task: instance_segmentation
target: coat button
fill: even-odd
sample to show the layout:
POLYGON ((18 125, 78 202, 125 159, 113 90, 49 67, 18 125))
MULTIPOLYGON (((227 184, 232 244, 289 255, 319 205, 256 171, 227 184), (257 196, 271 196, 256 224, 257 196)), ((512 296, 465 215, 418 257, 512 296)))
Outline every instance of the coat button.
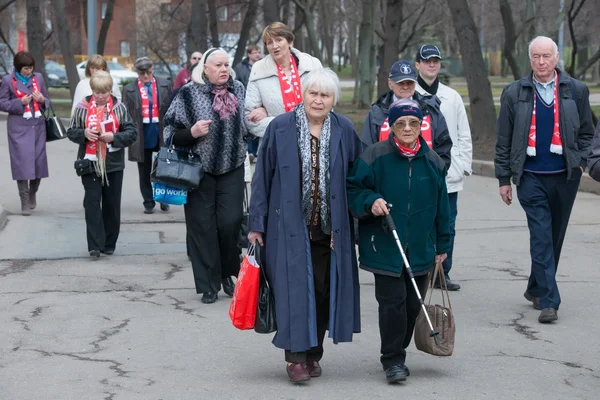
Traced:
POLYGON ((337 229, 336 228, 335 233, 339 233, 340 231, 341 230, 337 229))
POLYGON ((333 201, 336 197, 336 195, 332 195, 331 199, 332 198, 333 201))

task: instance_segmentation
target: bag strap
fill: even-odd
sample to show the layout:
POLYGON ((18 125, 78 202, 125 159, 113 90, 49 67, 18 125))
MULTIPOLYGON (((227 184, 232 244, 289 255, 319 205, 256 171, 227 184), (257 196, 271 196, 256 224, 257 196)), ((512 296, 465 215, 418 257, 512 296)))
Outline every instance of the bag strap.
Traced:
MULTIPOLYGON (((442 263, 436 263, 433 274, 433 279, 429 281, 432 289, 439 275, 439 279, 441 280, 442 302, 443 307, 446 307, 446 298, 448 303, 448 307, 452 312, 452 308, 450 300, 449 292, 447 288, 447 284, 443 270, 442 263)), ((432 299, 433 291, 434 290, 430 290, 428 302, 428 305, 430 305, 432 299)), ((428 276, 431 276, 431 271, 430 273, 428 276)))
POLYGON ((56 115, 52 105, 52 102, 49 102, 49 106, 50 107, 46 108, 45 112, 48 112, 48 118, 52 118, 56 117, 56 115), (50 110, 52 114, 52 116, 50 116, 50 115, 50 110))
POLYGON ((243 206, 243 210, 247 213, 249 209, 249 198, 247 186, 245 183, 244 188, 244 193, 243 206))

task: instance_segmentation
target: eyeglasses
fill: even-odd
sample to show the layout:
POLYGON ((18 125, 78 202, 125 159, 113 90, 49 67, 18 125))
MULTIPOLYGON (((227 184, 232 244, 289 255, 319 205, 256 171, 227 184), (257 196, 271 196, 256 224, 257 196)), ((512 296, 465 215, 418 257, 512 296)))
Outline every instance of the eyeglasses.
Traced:
POLYGON ((138 71, 140 70, 136 71, 138 75, 142 76, 146 75, 151 76, 153 72, 153 71, 148 70, 144 71, 138 71))
POLYGON ((201 57, 191 57, 192 60, 200 60, 201 57))
POLYGON ((398 128, 403 129, 406 127, 407 123, 412 128, 416 128, 420 127, 421 123, 422 122, 418 119, 411 119, 407 122, 406 120, 398 120, 394 122, 393 126, 398 128))

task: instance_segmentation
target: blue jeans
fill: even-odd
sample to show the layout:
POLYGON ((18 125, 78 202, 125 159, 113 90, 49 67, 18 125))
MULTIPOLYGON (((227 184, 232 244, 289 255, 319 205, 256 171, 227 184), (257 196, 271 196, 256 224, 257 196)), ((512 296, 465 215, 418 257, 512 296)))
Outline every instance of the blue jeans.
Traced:
POLYGON ((457 205, 458 191, 453 193, 448 193, 449 202, 450 210, 450 222, 449 220, 450 228, 450 248, 447 254, 447 259, 442 263, 444 271, 447 278, 452 266, 453 252, 455 236, 455 224, 457 216, 457 205))
POLYGON ((247 140, 248 148, 248 153, 256 157, 257 155, 259 144, 259 139, 258 137, 254 138, 249 137, 247 140))
POLYGON ((526 291, 531 295, 538 298, 541 308, 553 308, 558 309, 561 301, 556 279, 556 273, 572 207, 575 200, 582 172, 577 168, 573 170, 571 179, 567 180, 565 172, 557 174, 545 175, 525 172, 517 189, 517 197, 526 214, 530 236, 531 273, 526 291))

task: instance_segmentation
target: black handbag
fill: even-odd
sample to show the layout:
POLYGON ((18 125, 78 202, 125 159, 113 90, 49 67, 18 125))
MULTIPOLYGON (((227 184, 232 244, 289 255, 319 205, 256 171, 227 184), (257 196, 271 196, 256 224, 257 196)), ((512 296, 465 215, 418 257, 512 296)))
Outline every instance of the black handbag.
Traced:
POLYGON ((46 142, 49 142, 66 138, 67 137, 66 132, 67 132, 60 118, 56 116, 51 103, 50 103, 49 107, 45 110, 44 114, 46 129, 46 142))
POLYGON ((268 334, 277 331, 274 295, 265 273, 264 263, 260 256, 260 247, 257 243, 255 247, 256 251, 256 258, 260 264, 260 272, 261 270, 258 297, 257 310, 254 327, 255 332, 263 334, 268 334))
POLYGON ((165 146, 160 149, 157 156, 154 161, 151 176, 153 181, 172 187, 180 189, 195 189, 199 187, 200 181, 204 174, 200 157, 189 149, 181 149, 175 148, 172 144, 172 140, 173 136, 171 136, 165 146))
POLYGON ((240 231, 238 239, 238 248, 240 249, 244 248, 248 248, 249 243, 248 238, 249 208, 249 200, 247 187, 246 185, 244 189, 243 212, 242 222, 241 224, 240 231))
POLYGON ((80 159, 75 161, 74 166, 77 175, 80 176, 90 174, 95 172, 95 169, 92 162, 88 159, 80 159))

